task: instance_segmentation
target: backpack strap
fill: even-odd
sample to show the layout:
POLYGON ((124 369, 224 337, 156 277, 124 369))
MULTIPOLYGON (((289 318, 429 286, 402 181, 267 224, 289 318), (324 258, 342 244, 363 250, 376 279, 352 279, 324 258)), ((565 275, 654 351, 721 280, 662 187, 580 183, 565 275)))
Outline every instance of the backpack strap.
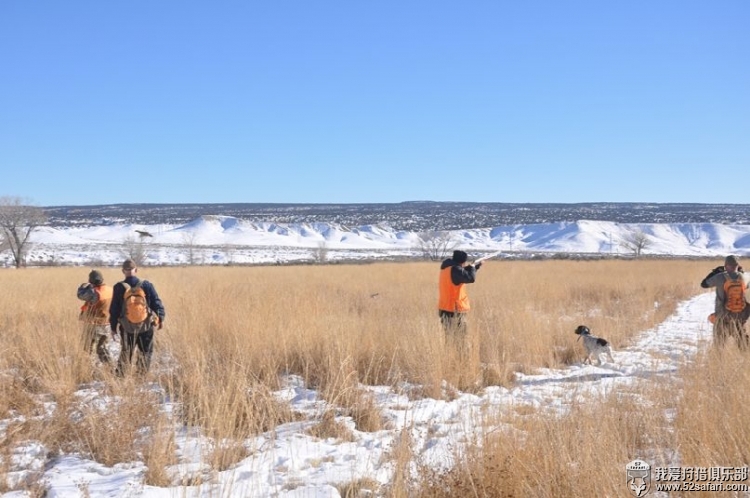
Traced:
POLYGON ((124 290, 123 291, 123 297, 120 310, 120 319, 125 318, 126 308, 124 300, 124 299, 128 292, 129 291, 130 291, 132 287, 124 280, 120 282, 122 285, 124 290))
POLYGON ((131 286, 128 282, 124 280, 120 282, 123 286, 124 290, 123 295, 129 291, 130 290, 135 288, 142 287, 143 280, 137 279, 136 278, 136 282, 132 285, 131 286))
POLYGON ((158 324, 158 316, 149 306, 146 292, 142 285, 144 281, 136 278, 136 282, 132 286, 123 280, 122 283, 124 288, 123 299, 128 292, 129 291, 139 288, 143 289, 144 296, 146 299, 146 308, 147 318, 140 324, 135 326, 129 322, 126 317, 126 311, 127 311, 124 301, 121 309, 119 322, 126 333, 138 334, 153 327, 156 324, 158 324))
POLYGON ((124 280, 121 282, 126 288, 126 290, 131 288, 140 287, 142 284, 142 280, 135 278, 135 283, 131 286, 132 285, 128 284, 126 280, 124 280))
POLYGON ((744 281, 742 274, 735 272, 737 274, 736 278, 732 277, 732 275, 730 272, 726 272, 726 279, 732 282, 738 282, 742 284, 744 290, 748 287, 744 281))

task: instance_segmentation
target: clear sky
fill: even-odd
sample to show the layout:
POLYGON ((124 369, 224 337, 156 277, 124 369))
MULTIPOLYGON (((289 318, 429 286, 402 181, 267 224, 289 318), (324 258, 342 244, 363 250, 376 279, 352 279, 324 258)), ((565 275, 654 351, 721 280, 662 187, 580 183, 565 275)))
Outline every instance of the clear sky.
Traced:
POLYGON ((731 1, 441 1, 127 1, 0 1, 0 195, 21 196, 40 206, 145 202, 170 203, 266 202, 345 203, 420 200, 502 202, 649 202, 750 203, 745 185, 750 166, 750 1, 731 1))

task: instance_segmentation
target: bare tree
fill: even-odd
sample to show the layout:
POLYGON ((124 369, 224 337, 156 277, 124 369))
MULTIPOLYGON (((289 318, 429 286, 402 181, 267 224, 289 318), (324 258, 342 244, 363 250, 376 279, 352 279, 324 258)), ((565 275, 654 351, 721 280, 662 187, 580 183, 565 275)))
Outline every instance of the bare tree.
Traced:
POLYGON ((198 241, 198 236, 196 232, 192 231, 187 231, 182 234, 182 239, 184 244, 187 251, 187 262, 190 266, 196 264, 198 259, 196 254, 197 250, 196 246, 198 241))
POLYGON ((423 257, 435 261, 443 259, 449 255, 458 245, 449 231, 433 231, 431 232, 422 232, 418 234, 417 245, 423 257))
POLYGON ((15 266, 19 268, 25 265, 25 260, 29 247, 29 237, 34 230, 46 222, 47 218, 43 210, 18 197, 10 196, 2 196, 0 200, 0 229, 3 235, 3 241, 0 247, 7 247, 11 251, 15 266))
POLYGON ((317 246, 312 252, 313 260, 317 263, 324 263, 328 260, 329 254, 329 250, 326 241, 319 241, 317 246))
POLYGON ((129 235, 123 240, 123 251, 126 257, 131 259, 135 262, 137 266, 141 266, 144 264, 146 257, 146 249, 144 240, 140 235, 137 239, 135 236, 129 235))
POLYGON ((648 235, 640 229, 626 234, 621 241, 621 246, 633 253, 637 257, 641 256, 644 250, 650 246, 652 242, 648 235))
POLYGON ((3 232, 0 232, 0 254, 4 253, 5 252, 10 249, 10 245, 7 239, 4 235, 3 232))

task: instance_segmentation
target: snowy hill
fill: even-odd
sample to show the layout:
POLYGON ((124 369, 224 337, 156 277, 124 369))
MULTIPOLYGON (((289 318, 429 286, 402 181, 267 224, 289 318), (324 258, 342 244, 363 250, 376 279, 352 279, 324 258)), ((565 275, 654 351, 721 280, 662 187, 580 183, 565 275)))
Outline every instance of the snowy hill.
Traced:
MULTIPOLYGON (((298 262, 422 257, 424 232, 396 230, 386 224, 367 225, 352 227, 326 222, 296 223, 254 222, 229 216, 211 215, 197 218, 187 223, 150 225, 118 224, 78 227, 43 227, 32 233, 28 264, 116 264, 135 249, 142 251, 147 264, 173 265, 180 264, 264 264, 298 262)), ((717 257, 729 254, 745 255, 750 253, 750 225, 728 225, 712 223, 627 223, 583 220, 574 222, 509 225, 428 233, 450 236, 450 246, 466 250, 476 256, 502 250, 508 258, 558 254, 608 257, 633 255, 632 240, 640 235, 646 240, 641 251, 644 256, 697 257, 717 257)), ((1 261, 6 265, 11 264, 7 252, 1 261)))

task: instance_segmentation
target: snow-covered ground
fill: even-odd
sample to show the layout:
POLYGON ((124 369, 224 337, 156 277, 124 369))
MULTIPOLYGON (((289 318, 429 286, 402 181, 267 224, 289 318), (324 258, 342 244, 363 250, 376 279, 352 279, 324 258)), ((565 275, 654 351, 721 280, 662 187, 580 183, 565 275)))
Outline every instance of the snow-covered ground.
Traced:
MULTIPOLYGON (((482 425, 476 417, 486 420, 487 410, 501 411, 527 404, 539 410, 566 411, 574 402, 606 392, 621 383, 659 382, 661 375, 673 375, 710 341, 710 327, 705 318, 714 306, 713 293, 706 292, 681 304, 673 315, 654 329, 643 331, 635 346, 613 352, 615 361, 596 366, 577 364, 561 369, 544 369, 532 375, 518 375, 516 384, 510 389, 497 386, 488 387, 478 394, 461 393, 454 400, 428 399, 413 400, 389 387, 369 387, 385 417, 390 421, 390 429, 373 432, 358 432, 350 418, 340 418, 355 434, 354 441, 321 440, 304 432, 325 410, 325 402, 316 392, 305 388, 300 378, 286 378, 286 386, 274 394, 308 417, 305 421, 289 423, 247 442, 253 454, 228 470, 213 475, 212 483, 191 487, 155 487, 142 485, 144 463, 135 462, 108 467, 75 455, 65 455, 48 463, 46 449, 33 441, 18 450, 13 459, 11 477, 20 481, 26 473, 42 470, 50 488, 47 496, 56 498, 81 497, 83 488, 94 497, 128 497, 223 496, 298 498, 336 498, 340 496, 334 485, 366 477, 382 483, 389 483, 393 470, 388 458, 382 458, 403 430, 410 431, 419 459, 433 466, 449 466, 456 447, 471 439, 482 425)), ((174 431, 180 462, 169 470, 175 478, 200 475, 203 439, 199 433, 177 425, 174 431)), ((91 386, 78 393, 83 397, 92 395, 91 386)), ((163 399, 163 410, 172 410, 169 400, 163 399)), ((8 497, 24 496, 19 492, 9 492, 8 497)), ((623 496, 628 494, 623 479, 623 496)))
MULTIPOLYGON (((578 398, 604 393, 620 382, 657 381, 662 374, 673 374, 710 340, 710 327, 706 319, 713 306, 713 294, 708 292, 682 303, 674 315, 654 329, 644 331, 635 346, 614 353, 615 362, 596 366, 573 365, 567 368, 542 370, 530 375, 519 374, 513 388, 487 387, 479 394, 461 393, 453 400, 422 399, 414 401, 388 387, 369 387, 384 415, 390 420, 389 429, 371 433, 356 431, 351 419, 342 418, 356 436, 354 441, 319 440, 304 431, 325 411, 325 401, 295 377, 285 378, 286 386, 275 395, 289 403, 294 410, 308 415, 308 420, 286 424, 247 443, 253 451, 249 457, 201 486, 157 488, 141 484, 145 465, 138 461, 110 467, 70 454, 48 462, 46 449, 33 441, 18 450, 11 463, 11 479, 20 480, 29 472, 43 471, 50 497, 79 497, 85 487, 90 496, 172 497, 177 496, 312 497, 339 497, 334 485, 365 477, 388 483, 393 471, 388 458, 382 458, 403 430, 409 430, 420 459, 434 466, 449 465, 456 446, 473 438, 474 418, 488 409, 501 410, 525 404, 540 410, 565 410, 578 398)), ((63 264, 119 264, 123 258, 123 241, 143 243, 148 264, 184 264, 189 247, 200 251, 202 264, 281 262, 310 259, 314 251, 325 249, 331 257, 376 259, 383 256, 416 254, 417 234, 390 230, 382 225, 347 229, 328 224, 288 225, 269 223, 248 223, 229 217, 204 217, 182 226, 108 226, 62 229, 43 228, 33 234, 31 258, 52 259, 63 264), (143 240, 136 230, 150 233, 143 240)), ((649 235, 648 254, 704 256, 745 255, 750 252, 750 227, 707 224, 631 225, 592 221, 505 227, 451 232, 456 246, 478 254, 500 250, 578 253, 626 253, 617 242, 637 231, 649 235)), ((201 449, 206 442, 197 432, 176 426, 175 437, 181 462, 169 470, 178 482, 202 472, 201 449)), ((89 386, 78 394, 89 397, 98 386, 89 386)), ((163 410, 174 409, 164 396, 163 410)), ((22 496, 20 492, 9 492, 7 496, 22 496)))
MULTIPOLYGON (((103 265, 116 265, 137 246, 145 257, 144 264, 159 265, 198 264, 266 264, 328 260, 365 260, 421 256, 420 233, 393 230, 386 225, 347 227, 330 223, 288 224, 269 222, 253 222, 226 216, 204 216, 183 225, 114 225, 66 228, 41 227, 31 235, 28 264, 90 265, 94 262, 103 265)), ((645 237, 643 255, 706 257, 730 254, 746 255, 750 253, 750 225, 728 225, 708 223, 654 224, 624 224, 611 222, 582 220, 577 222, 504 226, 450 231, 450 244, 478 255, 501 250, 510 253, 546 254, 553 253, 596 255, 630 255, 629 241, 640 234, 645 237)), ((0 254, 0 265, 11 265, 10 253, 0 254)))

